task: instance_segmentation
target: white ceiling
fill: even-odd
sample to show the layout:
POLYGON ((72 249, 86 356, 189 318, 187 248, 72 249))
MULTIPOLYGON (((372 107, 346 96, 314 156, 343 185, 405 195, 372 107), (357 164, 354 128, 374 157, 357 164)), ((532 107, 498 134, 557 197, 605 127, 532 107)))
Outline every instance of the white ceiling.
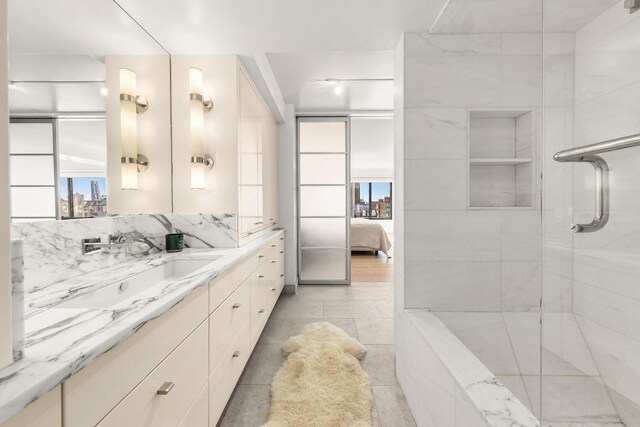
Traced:
POLYGON ((449 0, 437 20, 431 28, 431 33, 499 33, 503 32, 518 33, 540 33, 543 27, 545 32, 574 32, 617 3, 621 3, 621 0, 474 0, 449 0))
POLYGON ((345 83, 343 95, 335 95, 330 84, 313 81, 317 79, 338 78, 393 78, 393 56, 391 52, 396 46, 403 32, 423 30, 430 27, 446 0, 406 0, 400 1, 378 0, 326 0, 321 2, 308 0, 248 0, 234 1, 212 0, 194 0, 187 2, 148 0, 118 0, 170 53, 186 54, 237 53, 241 54, 266 53, 274 74, 286 102, 293 104, 298 112, 315 112, 369 110, 385 110, 393 108, 393 82, 361 82, 345 83))
MULTIPOLYGON (((388 78, 393 76, 393 52, 402 32, 431 30, 442 33, 514 32, 539 32, 541 28, 541 0, 326 0, 321 2, 309 0, 116 0, 168 51, 175 54, 201 54, 234 53, 244 55, 265 54, 286 102, 294 104, 299 112, 386 110, 393 108, 393 83, 388 81, 349 82, 344 84, 344 93, 336 96, 332 85, 314 80, 334 78, 388 78)), ((13 80, 58 79, 68 72, 75 78, 83 73, 92 76, 99 74, 87 64, 100 62, 103 56, 115 54, 163 54, 164 50, 111 0, 9 0, 9 45, 13 63, 11 74, 13 80), (64 55, 65 61, 78 54, 71 67, 60 66, 49 58, 40 63, 33 55, 64 55), (21 57, 23 66, 15 59, 21 57)), ((545 0, 545 31, 575 31, 606 9, 623 0, 545 0)), ((31 97, 40 108, 51 108, 61 105, 76 110, 73 98, 87 102, 87 109, 94 110, 100 98, 88 98, 95 90, 89 87, 83 91, 70 87, 32 89, 31 97)), ((28 101, 29 97, 14 90, 13 101, 28 101)))
POLYGON ((393 110, 394 86, 392 81, 345 81, 340 83, 344 92, 337 95, 334 91, 336 84, 317 80, 334 79, 388 79, 394 77, 394 51, 363 51, 345 52, 272 53, 266 54, 285 100, 295 105, 297 111, 306 112, 355 111, 368 110, 393 110))
POLYGON ((161 0, 118 0, 169 52, 177 54, 208 53, 290 52, 327 51, 388 50, 394 49, 403 31, 419 31, 429 27, 444 4, 445 0, 325 0, 195 0, 183 1, 161 0))

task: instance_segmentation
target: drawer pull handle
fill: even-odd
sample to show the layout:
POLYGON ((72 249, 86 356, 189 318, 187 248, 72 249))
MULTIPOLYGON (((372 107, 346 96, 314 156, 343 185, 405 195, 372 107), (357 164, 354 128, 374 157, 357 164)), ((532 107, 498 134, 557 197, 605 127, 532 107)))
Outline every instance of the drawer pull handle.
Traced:
POLYGON ((284 274, 280 274, 280 277, 284 277, 284 274))
POLYGON ((168 395, 170 391, 171 391, 175 384, 172 382, 164 382, 161 387, 157 390, 157 395, 168 395))
POLYGON ((265 311, 265 309, 261 309, 257 312, 260 314, 264 313, 265 311))
POLYGON ((241 352, 239 351, 234 351, 233 355, 231 356, 234 358, 238 358, 240 356, 241 352))
POLYGON ((271 247, 274 248, 277 246, 274 244, 272 244, 271 247))
POLYGON ((264 275, 258 275, 258 278, 264 278, 264 275))
POLYGON ((283 252, 285 251, 280 251, 281 254, 285 253, 283 252))
POLYGON ((241 306, 241 304, 239 303, 234 303, 232 307, 232 308, 237 309, 235 308, 240 308, 241 306))
POLYGON ((264 259, 264 255, 259 255, 258 258, 262 259, 263 257, 264 259))
POLYGON ((271 263, 276 263, 276 260, 272 260, 271 263))
POLYGON ((271 288, 271 291, 275 292, 277 289, 275 288, 271 288))
POLYGON ((281 242, 283 240, 285 239, 282 237, 280 237, 281 242))

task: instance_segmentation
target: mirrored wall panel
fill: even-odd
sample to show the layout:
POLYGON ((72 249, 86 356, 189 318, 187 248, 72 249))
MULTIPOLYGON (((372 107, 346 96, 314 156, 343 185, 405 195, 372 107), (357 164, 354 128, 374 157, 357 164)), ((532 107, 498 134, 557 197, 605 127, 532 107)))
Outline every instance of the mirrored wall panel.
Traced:
POLYGON ((9 81, 12 216, 15 221, 101 217, 109 214, 171 212, 170 133, 170 109, 169 54, 115 2, 10 0, 9 5, 9 81), (138 161, 145 157, 146 166, 138 161))

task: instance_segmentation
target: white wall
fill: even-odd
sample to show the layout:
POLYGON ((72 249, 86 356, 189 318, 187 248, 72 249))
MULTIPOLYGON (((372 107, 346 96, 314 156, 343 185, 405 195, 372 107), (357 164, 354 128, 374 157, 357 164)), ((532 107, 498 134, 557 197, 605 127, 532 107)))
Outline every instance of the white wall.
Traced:
POLYGON ((9 183, 9 169, 8 122, 9 118, 8 109, 7 47, 7 1, 0 1, 0 8, 0 202, 0 328, 0 368, 8 365, 12 360, 11 308, 11 272, 10 237, 10 206, 9 183))
POLYGON ((215 212, 238 213, 238 59, 233 55, 178 55, 171 58, 172 80, 172 89, 173 177, 174 213, 202 213, 215 212), (204 93, 213 99, 214 108, 205 114, 204 122, 205 132, 205 152, 214 158, 214 168, 206 174, 206 190, 191 190, 191 179, 190 164, 191 150, 189 108, 189 87, 188 70, 191 66, 202 70, 204 78, 204 93))
POLYGON ((393 178, 394 131, 394 122, 393 117, 351 117, 351 182, 389 180, 393 178))
POLYGON ((106 177, 107 153, 107 139, 106 119, 93 119, 91 120, 58 120, 58 152, 59 172, 61 177, 106 177))
POLYGON ((108 214, 166 213, 171 212, 171 112, 169 56, 107 56, 106 61, 106 84, 108 91, 106 106, 107 124, 107 172, 108 214), (119 75, 120 68, 128 68, 136 73, 138 94, 146 98, 150 106, 145 113, 137 115, 138 137, 138 153, 147 156, 149 160, 149 168, 138 176, 138 190, 121 190, 121 143, 120 124, 119 75))
POLYGON ((278 183, 277 188, 278 210, 278 224, 286 229, 285 252, 286 256, 285 265, 285 288, 287 293, 295 293, 297 286, 297 215, 296 184, 297 180, 296 117, 293 105, 289 104, 285 107, 284 123, 278 124, 278 150, 278 183))

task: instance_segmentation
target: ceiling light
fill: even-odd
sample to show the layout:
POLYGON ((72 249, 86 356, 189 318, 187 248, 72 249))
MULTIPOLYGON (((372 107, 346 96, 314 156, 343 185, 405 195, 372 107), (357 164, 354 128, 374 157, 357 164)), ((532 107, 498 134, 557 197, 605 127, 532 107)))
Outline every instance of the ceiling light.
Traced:
POLYGON ((100 91, 101 95, 106 97, 108 94, 108 89, 106 87, 102 87, 101 89, 100 87, 100 91))
POLYGON ((344 91, 344 89, 340 82, 338 82, 336 86, 334 88, 334 93, 337 95, 341 95, 344 91))

